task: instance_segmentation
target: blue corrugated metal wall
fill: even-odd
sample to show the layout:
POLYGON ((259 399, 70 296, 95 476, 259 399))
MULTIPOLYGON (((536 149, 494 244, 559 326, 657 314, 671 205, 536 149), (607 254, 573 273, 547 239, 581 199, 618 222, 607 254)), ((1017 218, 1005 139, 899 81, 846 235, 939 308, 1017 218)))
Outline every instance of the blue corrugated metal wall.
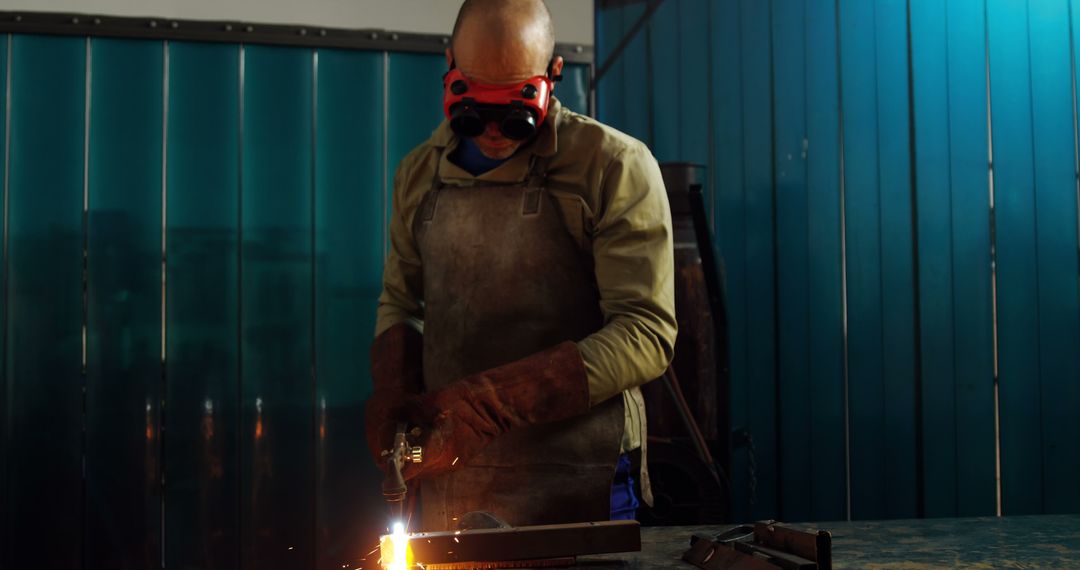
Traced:
MULTIPOLYGON (((1080 292, 1078 288, 1076 84, 1080 4, 1075 0, 666 0, 598 84, 598 117, 648 142, 660 161, 689 161, 709 165, 713 234, 724 257, 730 318, 733 427, 748 431, 754 444, 734 450, 735 518, 778 517, 789 520, 995 514, 998 507, 997 460, 1000 447, 1001 509, 1007 514, 1080 511, 1080 415, 1080 292)), ((599 67, 651 2, 600 1, 596 18, 599 67)))
MULTIPOLYGON (((3 206, 3 371, 0 389, 0 568, 341 568, 372 567, 370 535, 386 522, 376 471, 363 444, 363 405, 371 389, 367 359, 380 281, 393 168, 406 152, 427 137, 441 118, 442 55, 260 46, 13 35, 0 37, 3 206)), ((587 110, 588 67, 571 64, 556 92, 571 109, 587 110)))

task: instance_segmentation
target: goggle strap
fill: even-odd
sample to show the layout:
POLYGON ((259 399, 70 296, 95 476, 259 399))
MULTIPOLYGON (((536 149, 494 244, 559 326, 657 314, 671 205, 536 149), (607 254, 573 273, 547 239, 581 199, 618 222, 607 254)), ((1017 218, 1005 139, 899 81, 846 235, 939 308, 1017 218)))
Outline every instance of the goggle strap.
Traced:
MULTIPOLYGON (((553 71, 554 57, 549 62, 546 71, 546 75, 554 82, 561 82, 563 78, 563 74, 553 75, 553 71)), ((443 75, 444 81, 446 76, 452 70, 456 69, 456 62, 452 57, 451 59, 449 68, 443 75)))
POLYGON ((547 68, 547 75, 551 81, 556 82, 560 82, 563 78, 562 74, 553 75, 553 71, 554 57, 549 61, 547 68))

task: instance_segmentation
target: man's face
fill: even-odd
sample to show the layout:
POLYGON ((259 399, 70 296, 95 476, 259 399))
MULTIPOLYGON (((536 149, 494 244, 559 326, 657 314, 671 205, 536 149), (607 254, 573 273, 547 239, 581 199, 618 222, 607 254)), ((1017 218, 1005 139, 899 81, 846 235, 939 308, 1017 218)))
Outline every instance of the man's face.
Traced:
MULTIPOLYGON (((492 40, 480 30, 474 30, 475 26, 467 22, 462 28, 452 51, 447 50, 448 64, 452 61, 470 81, 494 85, 513 85, 533 77, 546 74, 547 57, 531 46, 515 41, 513 45, 502 45, 492 40)), ((489 121, 482 134, 474 138, 476 145, 486 157, 499 160, 509 158, 528 140, 514 140, 503 135, 497 122, 489 121)))
POLYGON ((474 137, 474 141, 483 155, 489 158, 500 160, 508 158, 513 155, 516 151, 526 140, 516 140, 505 137, 501 132, 499 124, 493 121, 489 121, 485 126, 485 130, 481 135, 474 137))

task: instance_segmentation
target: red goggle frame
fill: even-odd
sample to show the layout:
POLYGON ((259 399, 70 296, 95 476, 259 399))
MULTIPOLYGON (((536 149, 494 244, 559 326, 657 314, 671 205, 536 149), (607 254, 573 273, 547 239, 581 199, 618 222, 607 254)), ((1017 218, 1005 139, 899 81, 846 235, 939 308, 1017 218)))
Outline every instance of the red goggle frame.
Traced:
POLYGON ((459 69, 453 68, 444 77, 444 113, 450 121, 452 130, 460 136, 475 137, 482 133, 488 122, 497 122, 503 134, 509 138, 521 140, 533 135, 546 118, 549 100, 553 89, 553 80, 547 76, 536 76, 517 84, 509 85, 490 85, 470 81, 459 69))

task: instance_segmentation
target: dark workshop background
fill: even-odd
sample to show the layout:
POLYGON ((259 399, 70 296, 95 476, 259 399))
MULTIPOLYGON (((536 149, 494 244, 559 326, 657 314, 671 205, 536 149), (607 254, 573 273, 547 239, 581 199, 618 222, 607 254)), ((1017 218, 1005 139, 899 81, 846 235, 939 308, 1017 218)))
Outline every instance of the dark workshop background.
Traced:
MULTIPOLYGON (((5 338, 3 388, 3 550, 3 568, 148 568, 310 567, 316 552, 320 568, 355 568, 372 546, 370 530, 387 524, 377 473, 363 439, 363 404, 371 390, 368 359, 385 246, 385 226, 394 166, 441 120, 442 54, 427 54, 12 34, 0 40, 4 145, 5 338)), ((588 66, 572 65, 558 91, 569 106, 587 112, 588 66)))
MULTIPOLYGON (((363 404, 371 389, 367 369, 394 166, 440 120, 442 57, 437 54, 12 33, 0 38, 3 203, 2 404, 0 408, 0 565, 4 568, 221 568, 372 567, 359 536, 384 522, 379 483, 363 442, 363 404)), ((723 264, 731 343, 734 519, 822 520, 1080 511, 1080 308, 1077 181, 1077 0, 602 0, 597 4, 596 67, 572 66, 556 94, 578 111, 590 108, 589 73, 603 71, 594 96, 599 118, 648 142, 659 160, 707 165, 706 199, 723 264), (637 29, 621 56, 609 61, 613 48, 637 29)))
POLYGON ((1000 509, 1005 515, 1080 511, 1080 291, 1078 287, 1076 78, 1080 4, 1066 0, 811 0, 733 1, 677 0, 658 3, 607 1, 598 13, 597 58, 599 64, 647 10, 652 17, 599 84, 598 117, 650 143, 660 161, 682 160, 710 165, 714 234, 725 264, 731 346, 732 426, 753 436, 753 464, 746 445, 734 450, 735 519, 816 520, 995 514, 998 508, 996 473, 1000 457, 1000 509))

